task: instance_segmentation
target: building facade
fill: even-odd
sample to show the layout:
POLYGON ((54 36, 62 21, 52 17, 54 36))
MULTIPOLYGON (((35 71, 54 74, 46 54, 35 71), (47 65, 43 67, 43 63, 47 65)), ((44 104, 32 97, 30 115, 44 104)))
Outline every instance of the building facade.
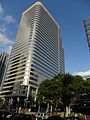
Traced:
POLYGON ((18 30, 15 42, 11 52, 9 63, 4 81, 3 82, 1 94, 3 97, 12 96, 27 96, 27 98, 29 94, 36 94, 40 83, 43 81, 41 80, 50 79, 51 79, 59 73, 65 73, 64 58, 64 50, 62 47, 62 41, 60 35, 60 30, 59 32, 60 27, 59 26, 54 19, 43 5, 42 3, 38 2, 36 2, 36 3, 24 12, 23 12, 18 30))
POLYGON ((88 44, 89 50, 90 52, 90 17, 89 17, 85 19, 84 20, 84 24, 86 35, 88 44))
POLYGON ((60 72, 64 74, 65 72, 65 64, 64 60, 65 62, 64 57, 64 50, 62 46, 62 38, 60 36, 60 44, 59 42, 60 47, 59 45, 60 51, 60 72))
POLYGON ((8 63, 9 55, 7 53, 1 52, 0 55, 0 85, 1 87, 1 83, 3 79, 4 75, 6 71, 6 68, 8 63))

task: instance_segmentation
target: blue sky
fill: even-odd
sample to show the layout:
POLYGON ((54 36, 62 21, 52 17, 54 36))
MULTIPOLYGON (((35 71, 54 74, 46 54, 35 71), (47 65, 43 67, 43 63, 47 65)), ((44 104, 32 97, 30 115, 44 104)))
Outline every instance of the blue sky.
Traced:
MULTIPOLYGON (((83 19, 90 15, 90 0, 38 0, 40 1, 41 1, 54 18, 60 26, 60 33, 62 38, 64 50, 65 50, 65 66, 66 72, 68 72, 72 74, 78 72, 84 72, 90 70, 90 53, 89 53, 87 41, 85 32, 83 24, 83 19)), ((3 51, 9 52, 14 41, 16 37, 16 35, 20 21, 21 16, 23 11, 24 11, 37 1, 37 0, 0 0, 0 50, 3 51)))

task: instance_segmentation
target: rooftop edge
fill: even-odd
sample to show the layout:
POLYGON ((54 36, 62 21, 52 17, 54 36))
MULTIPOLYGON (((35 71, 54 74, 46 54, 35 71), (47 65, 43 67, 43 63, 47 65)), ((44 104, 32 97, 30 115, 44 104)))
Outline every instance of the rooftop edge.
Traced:
POLYGON ((35 6, 38 5, 40 5, 42 8, 43 6, 43 8, 51 18, 58 27, 59 29, 60 27, 58 24, 49 12, 44 6, 41 2, 40 3, 39 1, 35 3, 22 13, 23 16, 25 13, 26 13, 35 6))

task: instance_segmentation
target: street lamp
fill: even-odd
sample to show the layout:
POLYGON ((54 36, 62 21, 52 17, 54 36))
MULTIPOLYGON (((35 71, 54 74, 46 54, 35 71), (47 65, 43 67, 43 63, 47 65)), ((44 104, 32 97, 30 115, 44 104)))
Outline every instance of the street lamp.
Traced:
POLYGON ((11 97, 8 102, 9 108, 10 106, 10 111, 11 111, 13 103, 13 99, 11 97))
MULTIPOLYGON (((84 102, 84 107, 86 110, 86 104, 84 102)), ((87 112, 85 115, 85 120, 86 120, 86 116, 87 112)), ((86 111, 85 110, 85 112, 86 112, 86 111)))

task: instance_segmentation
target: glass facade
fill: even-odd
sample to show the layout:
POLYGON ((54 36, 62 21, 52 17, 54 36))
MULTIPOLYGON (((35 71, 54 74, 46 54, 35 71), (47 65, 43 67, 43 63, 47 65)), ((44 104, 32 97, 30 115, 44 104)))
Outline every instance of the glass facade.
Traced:
POLYGON ((7 53, 1 52, 0 55, 0 86, 3 79, 4 75, 5 74, 8 62, 9 56, 7 53))
POLYGON ((90 17, 89 17, 84 20, 84 24, 86 35, 88 44, 89 50, 90 52, 90 17))

